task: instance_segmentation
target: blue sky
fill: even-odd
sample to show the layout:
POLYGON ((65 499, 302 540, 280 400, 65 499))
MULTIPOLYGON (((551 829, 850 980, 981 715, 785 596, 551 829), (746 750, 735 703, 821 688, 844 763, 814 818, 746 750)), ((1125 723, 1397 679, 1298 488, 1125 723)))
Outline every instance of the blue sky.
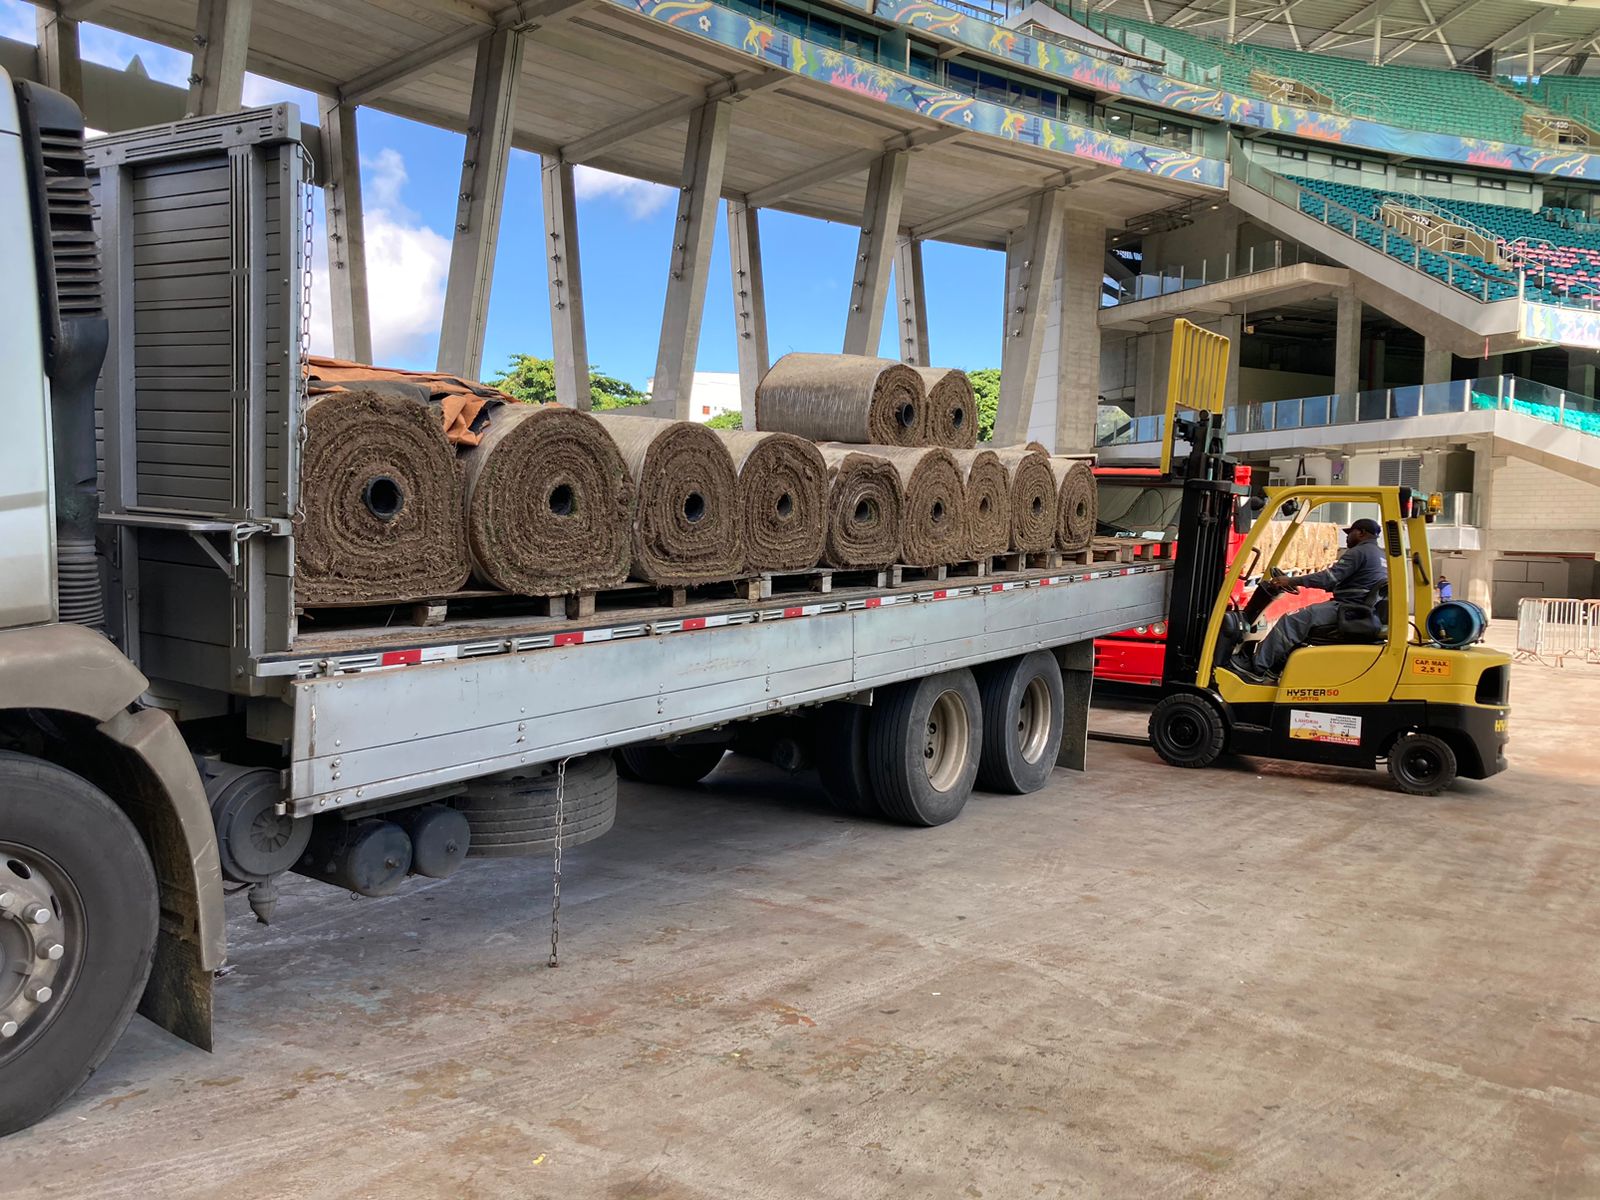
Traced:
MULTIPOLYGON (((463 137, 370 109, 361 109, 359 123, 374 322, 375 358, 389 365, 433 368, 463 137)), ((579 168, 578 205, 590 359, 596 367, 640 385, 653 373, 676 194, 668 188, 579 168)), ((852 227, 774 212, 762 212, 761 227, 772 357, 792 350, 835 351, 841 347, 857 233, 852 227)), ((486 335, 485 374, 492 374, 516 351, 548 356, 551 348, 537 156, 513 151, 486 335)), ((972 369, 1000 365, 1003 254, 930 243, 924 249, 931 342, 935 363, 972 369)), ((724 223, 719 219, 697 364, 701 371, 734 371, 738 367, 724 223)), ((85 24, 79 38, 85 59, 120 68, 137 54, 150 77, 181 85, 189 72, 189 57, 175 50, 85 24)), ((314 97, 301 91, 251 76, 246 91, 247 103, 297 102, 306 121, 316 120, 314 97)), ((0 37, 34 41, 34 7, 22 0, 0 0, 0 37)), ((898 357, 891 299, 880 354, 898 357)), ((314 335, 319 342, 326 338, 326 307, 314 301, 314 335)))

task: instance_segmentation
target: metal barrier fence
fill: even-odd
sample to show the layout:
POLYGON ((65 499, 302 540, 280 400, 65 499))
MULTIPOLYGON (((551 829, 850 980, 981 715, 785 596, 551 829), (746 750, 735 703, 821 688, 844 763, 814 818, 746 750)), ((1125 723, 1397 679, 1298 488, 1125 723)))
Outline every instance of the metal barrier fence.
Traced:
POLYGON ((1524 598, 1519 601, 1515 659, 1532 660, 1551 665, 1564 665, 1567 658, 1578 658, 1586 662, 1600 663, 1600 600, 1524 598))

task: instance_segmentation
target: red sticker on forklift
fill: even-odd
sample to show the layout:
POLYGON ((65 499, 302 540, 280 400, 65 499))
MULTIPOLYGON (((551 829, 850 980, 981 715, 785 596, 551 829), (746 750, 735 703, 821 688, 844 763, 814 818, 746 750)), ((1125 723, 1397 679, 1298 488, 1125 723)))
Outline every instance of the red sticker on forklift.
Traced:
POLYGON ((1289 738, 1326 743, 1355 746, 1360 744, 1362 719, 1352 715, 1316 712, 1290 709, 1289 738))

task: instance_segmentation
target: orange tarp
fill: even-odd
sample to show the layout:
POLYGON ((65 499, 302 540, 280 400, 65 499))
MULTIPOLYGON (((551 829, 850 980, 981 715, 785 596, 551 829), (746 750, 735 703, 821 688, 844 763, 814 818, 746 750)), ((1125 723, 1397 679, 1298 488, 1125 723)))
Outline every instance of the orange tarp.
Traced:
POLYGON ((474 431, 473 427, 486 405, 498 403, 520 403, 513 396, 480 382, 466 380, 446 373, 413 371, 379 367, 326 357, 309 356, 309 392, 313 394, 350 390, 350 384, 392 382, 411 384, 426 390, 432 401, 440 406, 444 432, 451 443, 464 446, 478 445, 483 430, 474 431))

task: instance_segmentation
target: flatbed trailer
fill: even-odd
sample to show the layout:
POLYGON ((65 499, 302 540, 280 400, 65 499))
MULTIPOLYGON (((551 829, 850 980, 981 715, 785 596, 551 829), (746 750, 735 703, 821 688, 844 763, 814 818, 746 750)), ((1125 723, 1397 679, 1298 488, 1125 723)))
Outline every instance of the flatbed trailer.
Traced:
POLYGON ((746 581, 737 598, 645 606, 637 589, 575 603, 474 593, 417 608, 307 609, 295 596, 314 168, 300 143, 292 105, 252 110, 83 142, 81 117, 61 95, 0 77, 0 261, 8 320, 0 344, 12 383, 7 438, 0 442, 0 526, 12 570, 0 578, 0 1078, 0 1135, 38 1120, 71 1094, 114 1044, 134 1008, 200 1048, 211 1046, 211 975, 226 959, 223 885, 246 886, 258 917, 270 919, 277 878, 290 869, 363 895, 389 895, 414 874, 445 878, 468 852, 524 855, 604 832, 615 813, 617 770, 662 783, 700 778, 731 748, 764 754, 793 771, 813 764, 843 810, 924 827, 952 821, 972 790, 1033 791, 1057 765, 1083 769, 1095 638, 1163 615, 1174 564, 1161 560, 994 571, 900 583, 834 574, 823 591, 771 596, 746 581))

